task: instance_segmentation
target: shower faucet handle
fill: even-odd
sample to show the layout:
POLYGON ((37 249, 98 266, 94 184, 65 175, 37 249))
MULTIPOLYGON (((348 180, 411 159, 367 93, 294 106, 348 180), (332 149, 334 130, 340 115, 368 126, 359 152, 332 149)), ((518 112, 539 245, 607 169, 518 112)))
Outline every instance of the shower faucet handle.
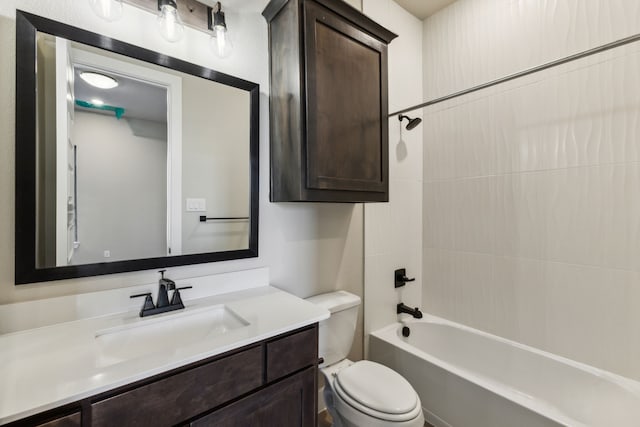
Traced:
POLYGON ((408 278, 406 275, 406 268, 403 268, 395 270, 394 275, 394 287, 397 288, 405 286, 406 283, 415 281, 415 278, 408 278))

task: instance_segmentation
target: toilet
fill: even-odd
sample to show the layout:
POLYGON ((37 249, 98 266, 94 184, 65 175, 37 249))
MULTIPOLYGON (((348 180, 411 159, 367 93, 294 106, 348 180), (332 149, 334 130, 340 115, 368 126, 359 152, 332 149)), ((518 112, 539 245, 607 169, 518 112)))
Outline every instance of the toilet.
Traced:
POLYGON ((424 427, 424 421, 421 403, 418 395, 406 379, 388 367, 372 361, 364 361, 352 362, 346 358, 351 347, 355 331, 360 297, 344 291, 338 291, 310 297, 307 301, 325 308, 331 312, 330 318, 319 323, 319 356, 325 359, 320 368, 325 380, 324 397, 327 408, 333 419, 335 427, 424 427))

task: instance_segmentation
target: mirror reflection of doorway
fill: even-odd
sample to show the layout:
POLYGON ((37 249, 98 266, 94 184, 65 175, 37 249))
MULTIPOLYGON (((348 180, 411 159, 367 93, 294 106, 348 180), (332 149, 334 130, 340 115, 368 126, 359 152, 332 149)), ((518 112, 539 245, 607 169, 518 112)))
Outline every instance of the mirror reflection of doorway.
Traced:
POLYGON ((138 258, 165 256, 180 252, 180 212, 172 212, 172 200, 180 201, 180 172, 171 166, 180 163, 180 159, 175 160, 170 157, 181 146, 180 135, 169 135, 169 101, 179 104, 172 110, 181 111, 181 97, 172 96, 172 91, 180 93, 181 82, 173 76, 145 69, 111 58, 104 64, 104 57, 76 49, 74 53, 75 121, 72 133, 78 147, 78 227, 79 241, 72 264, 84 264, 103 261, 114 261, 138 258), (113 79, 113 87, 105 89, 86 78, 92 74, 113 79))
POLYGON ((49 69, 55 69, 55 152, 44 156, 54 172, 55 198, 42 201, 45 210, 55 211, 55 222, 40 228, 38 239, 45 242, 56 242, 43 247, 40 265, 51 265, 54 259, 57 266, 74 265, 142 258, 160 257, 181 253, 181 212, 179 207, 181 198, 181 80, 175 76, 96 53, 63 39, 46 35, 42 38, 54 49, 49 69))

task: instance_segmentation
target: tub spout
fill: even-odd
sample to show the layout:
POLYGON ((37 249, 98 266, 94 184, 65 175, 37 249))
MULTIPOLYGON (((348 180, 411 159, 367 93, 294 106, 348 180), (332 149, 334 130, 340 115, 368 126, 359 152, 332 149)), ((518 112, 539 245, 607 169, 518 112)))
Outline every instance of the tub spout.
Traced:
POLYGON ((420 311, 418 307, 412 308, 411 308, 407 306, 403 303, 399 303, 398 305, 397 303, 397 314, 404 313, 410 314, 411 315, 415 318, 419 319, 423 317, 423 315, 421 311, 420 311))

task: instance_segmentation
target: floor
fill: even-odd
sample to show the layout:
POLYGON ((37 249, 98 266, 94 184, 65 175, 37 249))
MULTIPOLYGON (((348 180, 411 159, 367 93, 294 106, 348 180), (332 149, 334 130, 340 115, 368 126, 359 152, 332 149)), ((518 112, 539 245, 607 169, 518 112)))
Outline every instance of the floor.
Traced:
POLYGON ((326 409, 318 414, 318 427, 330 427, 332 424, 332 420, 330 415, 326 409))
MULTIPOLYGON (((318 427, 331 427, 332 423, 332 420, 330 414, 325 410, 318 414, 318 427)), ((426 422, 425 423, 425 427, 433 427, 432 425, 426 422)))

